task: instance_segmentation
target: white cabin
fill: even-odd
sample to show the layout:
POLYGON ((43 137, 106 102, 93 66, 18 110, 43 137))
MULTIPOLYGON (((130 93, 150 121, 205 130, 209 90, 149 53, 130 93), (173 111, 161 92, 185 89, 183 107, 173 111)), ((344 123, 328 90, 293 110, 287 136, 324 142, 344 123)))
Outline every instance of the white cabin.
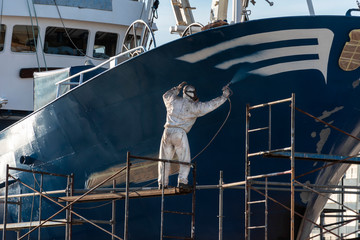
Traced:
POLYGON ((70 0, 3 0, 0 4, 0 22, 1 26, 0 39, 0 110, 33 111, 33 72, 62 68, 77 65, 84 65, 88 59, 95 65, 108 58, 115 55, 121 51, 123 39, 128 26, 137 19, 147 21, 153 1, 143 0, 90 0, 86 1, 87 6, 82 6, 84 1, 70 0))

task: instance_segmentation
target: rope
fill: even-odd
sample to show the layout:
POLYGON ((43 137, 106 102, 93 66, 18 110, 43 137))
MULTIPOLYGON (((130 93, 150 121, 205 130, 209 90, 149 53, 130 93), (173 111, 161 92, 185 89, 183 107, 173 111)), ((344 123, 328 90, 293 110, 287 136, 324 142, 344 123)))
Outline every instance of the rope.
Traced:
POLYGON ((158 14, 157 10, 159 5, 159 1, 158 0, 154 0, 156 1, 153 1, 153 6, 151 8, 152 12, 150 22, 150 28, 152 28, 153 23, 154 19, 158 19, 158 14))
MULTIPOLYGON (((32 16, 30 6, 28 0, 26 0, 29 12, 29 14, 31 22, 32 32, 34 40, 34 44, 35 48, 36 58, 38 66, 38 70, 40 73, 40 64, 38 56, 37 45, 37 37, 35 37, 35 33, 34 28, 32 16)), ((30 51, 31 49, 31 44, 30 46, 30 51)))
POLYGON ((2 30, 2 24, 3 10, 3 4, 4 0, 2 0, 1 5, 0 20, 0 34, 2 30))
POLYGON ((66 34, 71 43, 75 48, 78 52, 80 52, 81 55, 89 58, 95 60, 99 60, 99 59, 92 57, 88 55, 78 48, 71 38, 69 34, 65 25, 62 17, 58 6, 56 2, 56 0, 53 0, 55 5, 60 19, 66 34))
MULTIPOLYGON (((32 4, 35 18, 36 20, 36 24, 39 30, 39 26, 38 19, 35 7, 34 0, 32 0, 32 4)), ((42 52, 42 54, 44 63, 46 71, 48 70, 46 61, 45 56, 43 48, 41 52, 42 52)), ((40 45, 41 46, 43 46, 42 39, 43 38, 39 37, 40 45)))
POLYGON ((229 110, 227 115, 225 119, 220 127, 213 137, 205 147, 196 155, 190 160, 193 161, 195 159, 206 150, 209 146, 214 140, 222 129, 227 121, 230 115, 232 108, 231 102, 230 98, 227 98, 227 99, 229 102, 229 110))

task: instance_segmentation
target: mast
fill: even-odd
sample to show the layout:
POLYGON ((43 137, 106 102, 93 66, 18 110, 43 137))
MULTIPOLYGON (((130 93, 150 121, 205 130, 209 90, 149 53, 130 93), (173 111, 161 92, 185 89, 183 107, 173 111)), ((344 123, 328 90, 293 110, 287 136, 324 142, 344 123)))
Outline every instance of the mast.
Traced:
POLYGON ((242 15, 243 9, 247 7, 248 5, 249 0, 233 0, 232 17, 232 21, 233 23, 237 23, 242 22, 242 15))
POLYGON ((315 13, 313 5, 312 0, 307 0, 307 3, 310 15, 313 15, 311 16, 315 15, 315 13))

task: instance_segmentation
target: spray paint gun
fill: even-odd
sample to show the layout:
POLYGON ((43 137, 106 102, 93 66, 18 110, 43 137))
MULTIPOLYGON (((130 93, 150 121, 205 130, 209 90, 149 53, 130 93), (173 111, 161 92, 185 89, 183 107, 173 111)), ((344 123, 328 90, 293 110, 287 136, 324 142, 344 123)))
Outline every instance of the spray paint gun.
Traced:
POLYGON ((222 91, 227 90, 225 89, 229 88, 229 85, 233 82, 230 81, 229 83, 222 88, 222 91))
POLYGON ((229 90, 230 93, 228 97, 227 97, 228 99, 231 95, 232 97, 233 92, 232 91, 229 87, 229 86, 232 82, 231 81, 221 89, 223 90, 221 91, 229 90))

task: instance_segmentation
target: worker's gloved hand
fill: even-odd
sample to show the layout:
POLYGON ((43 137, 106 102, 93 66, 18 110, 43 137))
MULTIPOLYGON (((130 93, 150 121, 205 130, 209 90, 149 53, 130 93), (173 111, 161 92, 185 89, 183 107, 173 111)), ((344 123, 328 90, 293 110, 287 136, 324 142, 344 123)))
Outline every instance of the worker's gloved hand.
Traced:
POLYGON ((187 83, 188 82, 183 81, 185 82, 183 82, 177 86, 177 89, 181 90, 187 83))
POLYGON ((231 92, 230 88, 228 86, 224 86, 222 90, 223 90, 223 95, 222 96, 226 98, 228 98, 230 96, 231 92))

